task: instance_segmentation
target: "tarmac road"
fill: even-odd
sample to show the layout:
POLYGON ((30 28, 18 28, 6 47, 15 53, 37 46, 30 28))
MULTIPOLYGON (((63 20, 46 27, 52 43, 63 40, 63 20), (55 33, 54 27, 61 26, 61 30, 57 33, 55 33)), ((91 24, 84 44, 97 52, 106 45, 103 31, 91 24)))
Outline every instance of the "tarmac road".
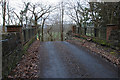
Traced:
POLYGON ((45 42, 41 43, 40 47, 39 48, 39 61, 38 65, 39 69, 38 74, 39 78, 116 78, 118 77, 118 73, 117 68, 112 65, 111 64, 107 62, 103 59, 82 48, 78 48, 78 47, 65 41, 61 42, 62 41, 57 41, 53 42, 45 42))

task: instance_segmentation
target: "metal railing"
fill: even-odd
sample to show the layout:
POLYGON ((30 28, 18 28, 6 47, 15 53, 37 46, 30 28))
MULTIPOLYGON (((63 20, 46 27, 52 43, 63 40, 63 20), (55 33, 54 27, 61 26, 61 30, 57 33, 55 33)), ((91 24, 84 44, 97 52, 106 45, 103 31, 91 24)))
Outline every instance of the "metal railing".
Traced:
MULTIPOLYGON (((106 39, 106 28, 104 27, 100 28, 88 27, 86 28, 82 28, 82 34, 88 36, 94 37, 95 35, 95 28, 96 30, 96 37, 103 39, 106 39)), ((81 30, 77 30, 81 28, 76 28, 75 34, 76 33, 81 34, 79 33, 80 31, 81 30)))
POLYGON ((24 43, 28 42, 31 38, 35 36, 36 32, 36 28, 26 28, 22 29, 22 31, 23 43, 24 43))

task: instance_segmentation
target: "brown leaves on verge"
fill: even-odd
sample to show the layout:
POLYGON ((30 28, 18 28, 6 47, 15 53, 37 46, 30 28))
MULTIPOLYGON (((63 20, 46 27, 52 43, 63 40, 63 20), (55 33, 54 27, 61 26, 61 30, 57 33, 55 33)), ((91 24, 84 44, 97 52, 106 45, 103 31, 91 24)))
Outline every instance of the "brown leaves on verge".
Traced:
POLYGON ((14 69, 8 77, 9 78, 29 78, 29 79, 33 78, 37 78, 38 77, 37 74, 38 70, 37 66, 38 58, 38 50, 40 43, 39 41, 35 41, 29 48, 27 52, 27 54, 22 56, 22 60, 18 63, 20 64, 17 64, 16 68, 14 69))
POLYGON ((97 43, 89 42, 86 40, 74 37, 73 36, 73 40, 69 40, 67 41, 76 45, 79 45, 80 47, 80 45, 87 48, 88 49, 93 52, 97 53, 104 58, 106 58, 106 59, 114 64, 118 65, 120 63, 119 59, 120 61, 120 59, 115 56, 111 54, 110 55, 110 51, 114 51, 109 48, 107 50, 103 47, 99 45, 95 44, 97 43))

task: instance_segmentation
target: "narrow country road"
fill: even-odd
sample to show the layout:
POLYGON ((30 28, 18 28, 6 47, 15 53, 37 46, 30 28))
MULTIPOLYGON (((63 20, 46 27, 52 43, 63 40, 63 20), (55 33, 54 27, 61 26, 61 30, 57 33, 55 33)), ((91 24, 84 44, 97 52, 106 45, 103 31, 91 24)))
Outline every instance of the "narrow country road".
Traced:
POLYGON ((76 47, 76 46, 64 41, 63 42, 59 41, 55 41, 57 42, 45 42, 41 43, 39 50, 39 61, 38 65, 39 67, 38 76, 41 78, 114 78, 118 76, 117 72, 117 68, 116 68, 112 65, 101 58, 100 57, 93 54, 87 51, 82 48, 80 48, 76 47))

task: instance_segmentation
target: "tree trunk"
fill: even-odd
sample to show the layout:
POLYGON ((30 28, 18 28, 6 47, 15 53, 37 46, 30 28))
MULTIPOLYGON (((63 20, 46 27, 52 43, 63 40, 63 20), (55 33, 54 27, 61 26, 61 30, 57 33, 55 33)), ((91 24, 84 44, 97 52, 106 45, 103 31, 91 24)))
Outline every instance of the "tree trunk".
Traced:
POLYGON ((79 29, 79 33, 82 34, 82 28, 80 23, 78 23, 79 29))
POLYGON ((28 19, 26 15, 26 26, 29 24, 27 23, 28 21, 27 22, 28 19))
POLYGON ((37 27, 37 16, 35 14, 35 27, 37 27))
POLYGON ((44 36, 43 31, 44 27, 45 19, 43 19, 42 28, 42 38, 41 36, 42 39, 40 40, 44 41, 44 36))
POLYGON ((78 27, 78 35, 80 32, 80 27, 78 27))
POLYGON ((84 30, 85 29, 84 35, 86 35, 87 28, 85 26, 84 30))
POLYGON ((7 5, 8 17, 8 26, 10 23, 10 16, 9 11, 10 13, 9 6, 9 2, 7 5))
POLYGON ((40 28, 38 31, 38 37, 40 41, 40 28))
POLYGON ((97 30, 98 29, 94 28, 94 36, 97 37, 97 30))
POLYGON ((61 25, 62 23, 61 28, 61 41, 63 41, 63 22, 64 12, 63 5, 63 1, 62 4, 62 21, 61 25))
POLYGON ((3 32, 5 32, 5 20, 6 8, 6 0, 3 2, 3 32))
POLYGON ((51 34, 51 41, 53 41, 52 31, 51 34))

